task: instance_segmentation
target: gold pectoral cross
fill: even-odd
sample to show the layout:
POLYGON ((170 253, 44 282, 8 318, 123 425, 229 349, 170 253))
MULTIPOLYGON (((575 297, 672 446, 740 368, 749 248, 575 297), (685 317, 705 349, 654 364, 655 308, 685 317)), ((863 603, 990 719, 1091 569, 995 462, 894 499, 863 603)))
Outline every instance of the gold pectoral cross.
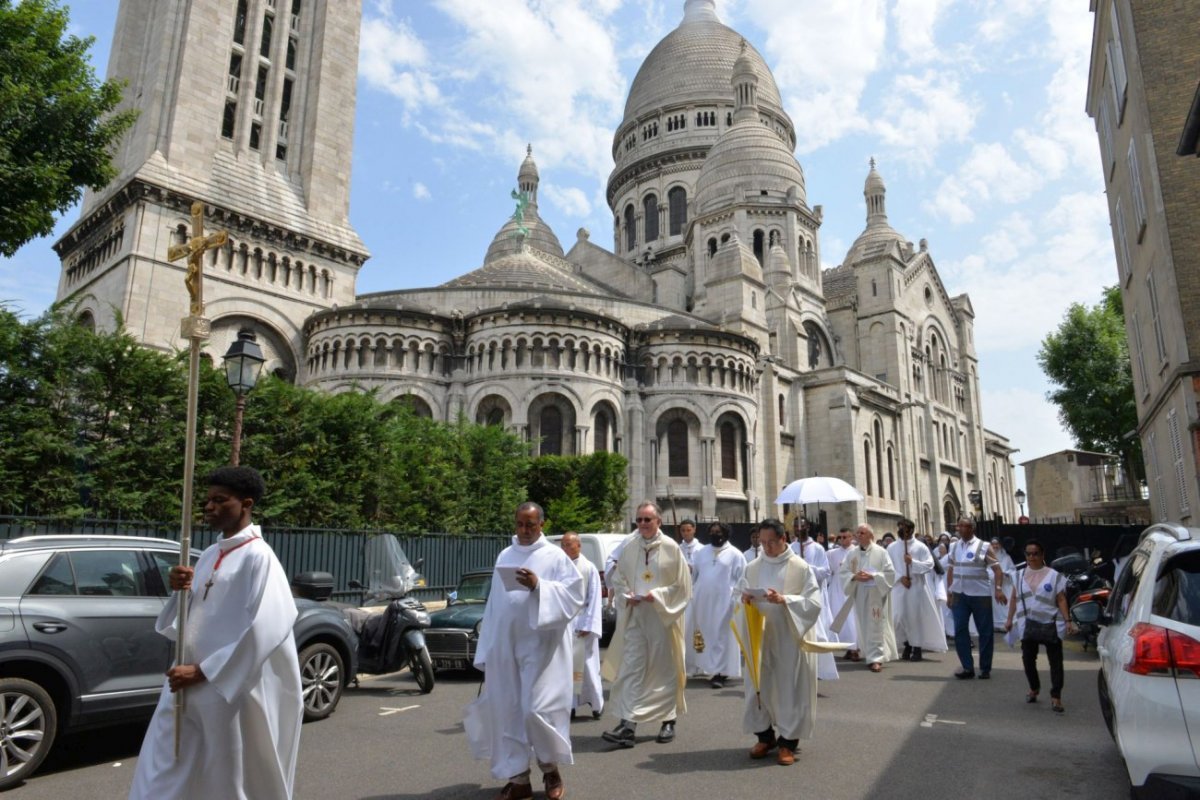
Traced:
POLYGON ((197 201, 191 205, 192 229, 192 237, 184 244, 173 245, 168 249, 167 260, 173 262, 186 257, 188 261, 187 275, 185 281, 190 297, 190 314, 194 317, 202 317, 204 308, 202 270, 204 252, 225 245, 228 239, 227 232, 221 231, 205 236, 204 231, 204 203, 197 201))

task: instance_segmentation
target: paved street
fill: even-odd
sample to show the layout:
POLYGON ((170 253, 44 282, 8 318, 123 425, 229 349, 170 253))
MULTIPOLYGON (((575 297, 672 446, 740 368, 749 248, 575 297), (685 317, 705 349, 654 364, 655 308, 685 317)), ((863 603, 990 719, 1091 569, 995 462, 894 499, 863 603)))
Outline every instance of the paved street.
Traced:
MULTIPOLYGON (((821 684, 816 740, 804 742, 795 767, 749 761, 746 752, 754 740, 741 732, 741 687, 712 691, 704 681, 692 681, 688 690, 689 713, 681 718, 677 742, 667 746, 654 744, 651 729, 635 749, 614 751, 598 737, 611 720, 579 720, 574 725, 577 765, 564 770, 569 797, 579 800, 704 797, 711 800, 776 796, 785 788, 791 796, 836 800, 840 798, 1077 798, 1104 800, 1127 797, 1127 781, 1096 704, 1096 664, 1093 654, 1068 651, 1064 716, 1051 713, 1047 700, 1027 706, 1019 655, 1001 644, 991 682, 952 680, 953 655, 936 655, 922 664, 891 664, 881 675, 870 675, 862 665, 843 665, 841 681, 821 684)), ((471 761, 458 720, 461 708, 474 697, 479 683, 465 676, 443 678, 430 696, 421 696, 409 674, 366 680, 359 690, 350 690, 331 719, 304 727, 296 798, 354 798, 362 800, 491 800, 498 788, 484 764, 471 761)), ((69 747, 32 780, 12 792, 13 800, 59 800, 72 797, 123 797, 128 790, 143 728, 136 726, 72 738, 69 747)))

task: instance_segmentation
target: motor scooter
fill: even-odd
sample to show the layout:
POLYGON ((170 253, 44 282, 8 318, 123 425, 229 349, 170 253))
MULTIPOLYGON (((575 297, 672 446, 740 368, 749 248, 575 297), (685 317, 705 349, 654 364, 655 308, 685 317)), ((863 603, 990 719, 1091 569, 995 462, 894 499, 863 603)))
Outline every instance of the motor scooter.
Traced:
POLYGON ((1075 622, 1077 630, 1083 638, 1083 651, 1087 651, 1089 647, 1095 647, 1100 630, 1099 615, 1090 607, 1084 604, 1092 604, 1096 609, 1101 610, 1106 607, 1112 588, 1105 586, 1098 588, 1092 589, 1081 592, 1069 609, 1071 619, 1075 622))
MULTIPOLYGON (((363 605, 330 602, 339 609, 358 637, 358 665, 360 673, 382 675, 410 669, 421 692, 427 694, 434 689, 434 672, 423 631, 430 626, 429 613, 421 602, 407 595, 414 589, 424 585, 425 581, 418 571, 423 562, 410 563, 397 539, 390 533, 371 538, 364 553, 369 586, 352 579, 347 586, 366 592, 363 605)), ((327 572, 308 572, 296 576, 292 583, 297 594, 315 599, 328 598, 334 582, 332 574, 327 572)))

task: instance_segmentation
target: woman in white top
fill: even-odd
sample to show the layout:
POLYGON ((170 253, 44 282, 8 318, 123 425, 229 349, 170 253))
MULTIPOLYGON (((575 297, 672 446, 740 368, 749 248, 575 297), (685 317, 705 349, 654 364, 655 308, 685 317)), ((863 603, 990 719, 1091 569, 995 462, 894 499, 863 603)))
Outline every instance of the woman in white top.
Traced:
POLYGON ((1037 668, 1038 642, 1028 639, 1025 634, 1027 620, 1042 623, 1055 623, 1058 638, 1052 643, 1045 643, 1050 669, 1052 710, 1060 713, 1064 711, 1061 695, 1064 679, 1062 638, 1075 629, 1069 618, 1065 592, 1067 579, 1044 563, 1044 548, 1038 540, 1030 539, 1025 545, 1026 566, 1019 573, 1010 597, 1005 631, 1013 631, 1015 618, 1016 635, 1021 641, 1022 661, 1030 689, 1025 702, 1035 703, 1041 688, 1037 668))

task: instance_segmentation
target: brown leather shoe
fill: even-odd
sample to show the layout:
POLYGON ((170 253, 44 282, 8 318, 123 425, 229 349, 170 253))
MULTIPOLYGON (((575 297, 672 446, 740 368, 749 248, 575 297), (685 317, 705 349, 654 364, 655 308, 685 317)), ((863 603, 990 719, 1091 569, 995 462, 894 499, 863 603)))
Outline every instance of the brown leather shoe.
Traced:
POLYGON ((544 773, 544 781, 545 795, 548 800, 561 800, 565 794, 565 789, 561 775, 556 769, 555 771, 544 773))
POLYGON ((882 671, 882 664, 879 662, 874 662, 869 665, 869 670, 874 673, 878 673, 882 671))
POLYGON ((795 763, 795 757, 793 751, 789 748, 785 746, 779 746, 777 757, 777 763, 780 765, 789 766, 795 763))
POLYGON ((495 800, 530 800, 533 796, 533 791, 530 783, 523 783, 509 782, 503 788, 495 800))
POLYGON ((749 753, 751 759, 761 759, 766 757, 776 746, 777 742, 764 743, 766 742, 757 742, 752 748, 749 753))

